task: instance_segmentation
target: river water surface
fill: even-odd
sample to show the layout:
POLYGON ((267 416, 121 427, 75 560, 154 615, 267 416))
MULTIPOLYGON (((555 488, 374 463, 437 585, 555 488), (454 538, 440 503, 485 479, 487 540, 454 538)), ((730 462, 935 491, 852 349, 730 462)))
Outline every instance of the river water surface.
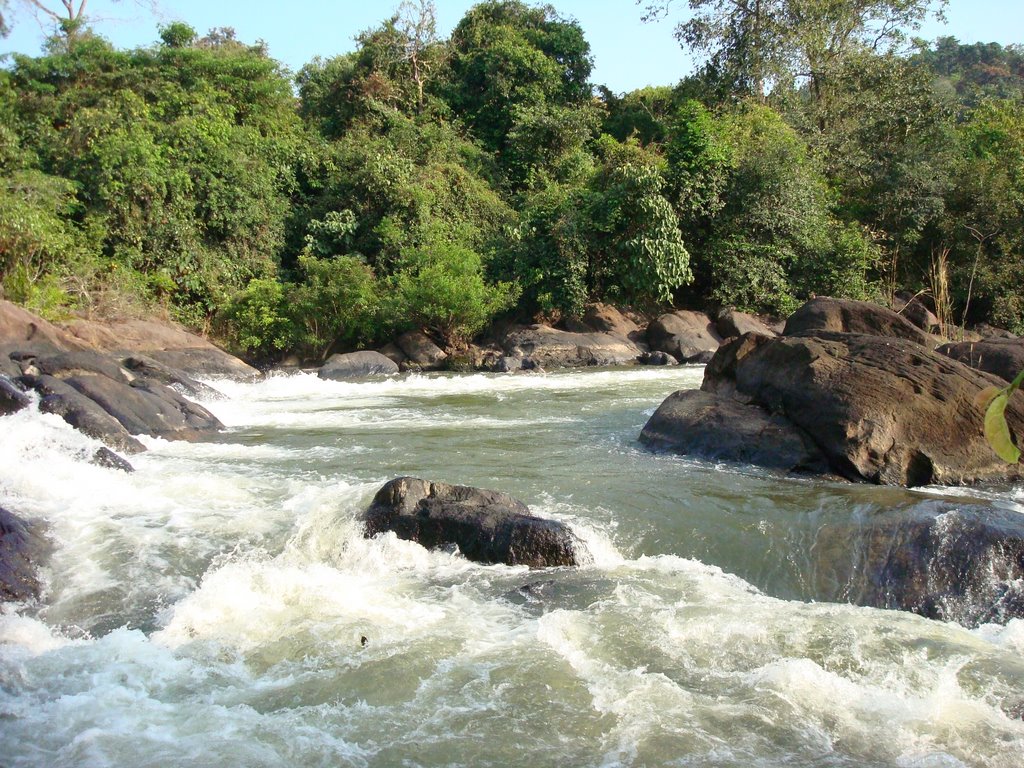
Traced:
MULTIPOLYGON (((665 395, 700 384, 702 368, 583 371, 537 375, 416 376, 370 383, 324 382, 304 373, 252 384, 216 383, 228 399, 207 404, 230 428, 214 441, 196 444, 149 440, 132 476, 85 462, 97 445, 54 418, 29 411, 0 419, 0 504, 27 517, 44 518, 55 546, 40 604, 5 606, 0 614, 0 766, 864 766, 1021 768, 1024 759, 1024 621, 969 629, 904 613, 831 602, 814 557, 814 533, 826 522, 847 521, 942 494, 941 488, 909 491, 776 477, 756 470, 645 452, 635 438, 665 395), (511 492, 539 514, 568 522, 588 549, 587 565, 542 571, 468 563, 456 553, 430 552, 389 535, 365 541, 358 518, 382 483, 402 474, 511 492)), ((1000 507, 1024 514, 1024 493, 1013 489, 986 495, 1000 507)))

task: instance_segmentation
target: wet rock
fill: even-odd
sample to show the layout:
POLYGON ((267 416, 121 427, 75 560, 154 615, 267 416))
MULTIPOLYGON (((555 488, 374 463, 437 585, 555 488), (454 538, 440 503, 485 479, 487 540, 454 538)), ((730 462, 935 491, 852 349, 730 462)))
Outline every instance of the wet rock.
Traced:
POLYGON ((402 477, 391 481, 379 490, 365 516, 367 537, 390 531, 402 539, 416 542, 429 549, 456 547, 468 559, 488 564, 527 565, 533 568, 576 565, 578 543, 568 527, 562 523, 533 516, 523 503, 506 494, 494 491, 430 482, 412 477, 402 477))
POLYGON ((528 359, 535 365, 547 369, 559 368, 635 364, 642 351, 635 342, 607 333, 575 333, 555 329, 542 325, 533 325, 525 327, 515 327, 506 334, 502 345, 508 357, 528 359))
POLYGON ((204 400, 218 400, 224 398, 223 394, 214 388, 191 377, 182 371, 171 367, 148 356, 139 354, 126 357, 121 361, 123 366, 136 376, 168 386, 185 395, 195 399, 204 400))
POLYGON ((973 342, 963 342, 946 344, 938 347, 936 351, 961 362, 973 368, 991 373, 1009 383, 1024 367, 1024 339, 1005 338, 973 342))
POLYGON ((727 307, 716 314, 715 325, 718 334, 724 339, 742 336, 748 333, 754 333, 770 337, 777 334, 757 317, 727 307))
POLYGON ((883 512, 858 521, 826 524, 818 532, 812 552, 815 581, 825 599, 840 599, 866 606, 911 611, 933 619, 956 622, 969 626, 1024 617, 1024 515, 987 506, 936 501, 928 501, 905 508, 883 512))
POLYGON ((52 376, 59 379, 65 379, 79 375, 99 375, 115 381, 127 384, 130 379, 118 361, 109 356, 92 351, 75 351, 54 355, 40 356, 35 359, 33 364, 40 374, 52 376))
POLYGON ((93 455, 90 460, 90 463, 101 467, 123 471, 127 473, 132 473, 136 470, 127 460, 105 447, 100 447, 93 455))
POLYGON ((40 585, 37 574, 37 569, 49 555, 50 547, 38 530, 38 526, 27 522, 0 506, 0 602, 13 601, 24 601, 38 598, 40 593, 40 585))
POLYGON ((24 391, 5 375, 0 374, 0 416, 9 415, 28 407, 31 401, 24 391))
POLYGON ((212 345, 200 347, 190 347, 174 349, 147 349, 143 350, 147 356, 169 367, 186 373, 192 376, 202 376, 208 378, 225 378, 242 381, 251 381, 259 378, 261 372, 236 357, 212 345))
POLYGON ((659 351, 643 352, 639 358, 640 364, 655 366, 674 366, 680 363, 671 355, 667 353, 659 351))
POLYGON ((688 311, 679 311, 662 315, 650 324, 647 331, 647 339, 651 350, 665 352, 681 362, 689 363, 706 362, 720 346, 722 339, 709 317, 703 313, 688 311))
POLYGON ((391 359, 376 351, 365 350, 363 351, 332 355, 318 371, 318 378, 332 380, 356 380, 370 377, 391 375, 399 373, 399 366, 391 359))
POLYGON ((806 435, 782 415, 769 413, 760 407, 741 403, 729 398, 698 390, 683 390, 675 393, 665 400, 644 426, 639 440, 649 448, 696 456, 708 460, 747 463, 783 471, 824 473, 828 471, 828 462, 823 454, 806 435))
POLYGON ((900 338, 930 347, 929 336, 905 318, 886 308, 868 302, 818 297, 807 302, 787 319, 784 331, 784 336, 809 335, 818 335, 822 332, 853 333, 874 336, 900 338))
POLYGON ((404 365, 408 367, 423 370, 437 370, 444 367, 448 355, 439 347, 422 331, 410 331, 398 337, 395 342, 396 346, 405 354, 406 358, 404 365))
POLYGON ((145 451, 145 447, 126 430, 124 426, 95 402, 82 394, 67 383, 51 376, 22 376, 20 381, 43 396, 38 406, 41 412, 58 415, 73 427, 87 435, 103 442, 112 448, 130 455, 145 451))

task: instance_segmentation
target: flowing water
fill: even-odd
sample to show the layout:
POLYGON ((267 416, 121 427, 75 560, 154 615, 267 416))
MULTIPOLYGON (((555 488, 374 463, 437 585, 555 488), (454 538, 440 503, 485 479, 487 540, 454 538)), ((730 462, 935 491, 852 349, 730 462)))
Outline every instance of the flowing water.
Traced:
MULTIPOLYGON (((1024 621, 969 629, 904 613, 825 601, 813 554, 819 526, 941 494, 782 478, 755 470, 644 452, 635 441, 641 427, 665 395, 701 383, 700 367, 519 375, 416 376, 372 383, 325 383, 310 375, 282 376, 253 384, 217 383, 228 399, 207 404, 230 428, 214 441, 194 444, 149 440, 132 476, 86 462, 97 445, 52 417, 29 411, 0 419, 0 506, 47 521, 55 547, 40 604, 5 606, 0 617, 0 766, 862 766, 1021 768, 1024 760, 1024 621), (358 518, 382 483, 400 474, 497 489, 522 498, 536 513, 566 521, 588 546, 584 567, 541 571, 469 563, 453 552, 430 552, 389 535, 365 541, 358 518)), ((987 494, 996 504, 1024 515, 1024 493, 1013 489, 987 494)))

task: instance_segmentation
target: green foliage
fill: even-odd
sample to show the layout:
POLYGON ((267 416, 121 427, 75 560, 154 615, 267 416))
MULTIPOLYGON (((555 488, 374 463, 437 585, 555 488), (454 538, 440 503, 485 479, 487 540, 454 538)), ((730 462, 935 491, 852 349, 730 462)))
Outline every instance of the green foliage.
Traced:
POLYGON ((520 290, 514 283, 502 282, 490 285, 485 282, 480 254, 457 244, 437 242, 408 254, 402 267, 393 278, 397 315, 408 319, 418 326, 434 331, 450 346, 458 346, 468 341, 497 314, 511 308, 519 298, 520 290))
POLYGON ((291 314, 291 305, 288 299, 286 286, 275 279, 260 278, 252 280, 225 305, 220 318, 227 336, 235 349, 256 358, 270 359, 280 352, 294 347, 297 340, 298 332, 291 314))
POLYGON ((354 347, 381 339, 387 330, 388 319, 382 317, 383 292, 371 269, 356 257, 342 255, 322 260, 305 254, 299 259, 302 281, 291 289, 289 296, 290 304, 289 313, 296 325, 302 329, 300 340, 302 347, 317 357, 323 357, 335 343, 345 347, 354 347))
POLYGON ((1010 465, 1019 462, 1022 454, 1013 441, 1005 416, 1005 410, 1014 392, 1024 384, 1024 371, 1021 371, 1007 387, 1003 388, 992 386, 981 391, 976 398, 976 405, 985 411, 984 424, 984 435, 998 456, 1010 465))

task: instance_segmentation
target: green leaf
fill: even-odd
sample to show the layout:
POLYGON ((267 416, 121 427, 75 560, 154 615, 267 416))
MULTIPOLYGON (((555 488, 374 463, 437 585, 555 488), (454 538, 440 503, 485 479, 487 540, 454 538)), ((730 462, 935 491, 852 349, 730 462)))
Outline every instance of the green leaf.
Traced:
POLYGON ((998 456, 1008 463, 1013 464, 1019 461, 1021 454, 1013 442, 1005 417, 1005 410, 1009 401, 1009 392, 1005 390, 999 393, 990 403, 985 413, 984 434, 998 456))

